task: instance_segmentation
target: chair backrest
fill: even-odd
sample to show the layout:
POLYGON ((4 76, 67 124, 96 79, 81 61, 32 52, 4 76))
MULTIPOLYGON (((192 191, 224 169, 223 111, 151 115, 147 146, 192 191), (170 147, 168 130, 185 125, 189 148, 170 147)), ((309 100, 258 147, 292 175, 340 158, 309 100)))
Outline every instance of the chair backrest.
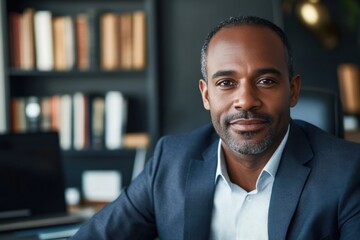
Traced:
POLYGON ((345 137, 344 136, 343 119, 343 113, 340 98, 338 94, 329 90, 322 89, 313 87, 305 87, 301 89, 299 101, 295 107, 291 109, 291 117, 294 119, 300 119, 309 122, 330 133, 341 138, 345 137))

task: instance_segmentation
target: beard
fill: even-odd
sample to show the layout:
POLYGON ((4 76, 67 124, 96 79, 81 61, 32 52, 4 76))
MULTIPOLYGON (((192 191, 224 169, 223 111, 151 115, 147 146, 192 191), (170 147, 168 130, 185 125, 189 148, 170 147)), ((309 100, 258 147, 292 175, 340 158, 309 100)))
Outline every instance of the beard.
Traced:
POLYGON ((216 121, 218 122, 213 121, 214 127, 224 143, 231 149, 236 152, 245 155, 254 155, 262 153, 268 149, 274 142, 275 132, 270 128, 263 139, 259 140, 254 140, 253 137, 258 133, 249 131, 247 132, 237 132, 236 134, 242 135, 244 139, 240 141, 234 138, 230 130, 230 122, 234 120, 242 118, 244 119, 255 118, 264 120, 270 127, 273 121, 272 117, 266 114, 262 114, 251 111, 241 111, 235 114, 227 116, 222 120, 216 121))

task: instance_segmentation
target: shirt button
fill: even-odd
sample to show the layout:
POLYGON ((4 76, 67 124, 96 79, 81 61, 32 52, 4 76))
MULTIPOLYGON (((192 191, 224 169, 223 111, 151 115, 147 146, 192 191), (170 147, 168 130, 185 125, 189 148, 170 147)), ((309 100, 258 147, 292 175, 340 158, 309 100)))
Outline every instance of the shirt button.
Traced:
POLYGON ((251 196, 247 196, 246 199, 247 201, 251 201, 252 199, 252 197, 251 196))

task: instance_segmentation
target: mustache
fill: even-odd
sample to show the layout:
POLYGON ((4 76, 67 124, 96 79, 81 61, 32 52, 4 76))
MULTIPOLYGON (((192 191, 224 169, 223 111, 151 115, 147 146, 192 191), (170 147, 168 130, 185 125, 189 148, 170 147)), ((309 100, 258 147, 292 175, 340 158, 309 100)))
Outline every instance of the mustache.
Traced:
POLYGON ((250 118, 260 119, 265 121, 269 123, 272 123, 273 120, 271 116, 267 114, 260 113, 250 110, 240 110, 240 111, 234 114, 229 115, 225 117, 224 121, 226 125, 229 125, 231 121, 239 119, 252 119, 250 118))

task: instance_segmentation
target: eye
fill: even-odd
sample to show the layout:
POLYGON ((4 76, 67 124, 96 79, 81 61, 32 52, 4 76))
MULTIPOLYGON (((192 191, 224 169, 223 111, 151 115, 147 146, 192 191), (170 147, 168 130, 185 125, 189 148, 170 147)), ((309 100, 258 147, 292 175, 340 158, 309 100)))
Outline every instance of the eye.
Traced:
POLYGON ((275 85, 276 83, 276 81, 272 79, 268 78, 260 78, 262 79, 258 80, 257 85, 260 85, 266 87, 270 87, 275 85))
POLYGON ((221 79, 223 80, 219 80, 216 84, 216 86, 222 87, 223 88, 227 88, 231 87, 236 86, 236 81, 235 81, 231 79, 221 79))

